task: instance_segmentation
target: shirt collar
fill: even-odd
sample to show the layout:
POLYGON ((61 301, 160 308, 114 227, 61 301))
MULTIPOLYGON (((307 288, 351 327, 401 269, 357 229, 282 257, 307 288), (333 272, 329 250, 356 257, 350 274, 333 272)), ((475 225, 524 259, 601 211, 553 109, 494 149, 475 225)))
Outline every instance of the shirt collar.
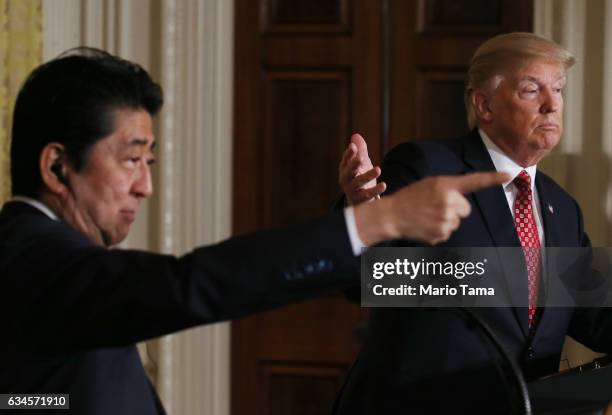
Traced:
POLYGON ((536 173, 537 173, 537 165, 533 165, 526 168, 519 165, 509 157, 491 140, 483 130, 479 128, 479 133, 497 171, 509 173, 512 178, 508 181, 503 183, 504 188, 513 182, 514 178, 523 170, 527 171, 531 178, 531 184, 532 190, 534 189, 536 173))
POLYGON ((52 211, 45 205, 41 202, 35 199, 28 197, 16 195, 12 197, 10 201, 14 201, 21 202, 25 203, 37 209, 53 220, 59 220, 56 214, 52 211))

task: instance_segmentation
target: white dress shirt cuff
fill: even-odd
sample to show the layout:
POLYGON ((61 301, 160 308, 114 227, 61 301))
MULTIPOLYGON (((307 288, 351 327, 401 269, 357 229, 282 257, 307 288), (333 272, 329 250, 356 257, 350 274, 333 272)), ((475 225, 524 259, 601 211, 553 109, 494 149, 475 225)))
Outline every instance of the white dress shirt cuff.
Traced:
POLYGON ((353 253, 356 256, 360 255, 366 246, 359 237, 358 235, 354 212, 354 207, 348 207, 344 209, 344 215, 346 223, 348 233, 353 253))

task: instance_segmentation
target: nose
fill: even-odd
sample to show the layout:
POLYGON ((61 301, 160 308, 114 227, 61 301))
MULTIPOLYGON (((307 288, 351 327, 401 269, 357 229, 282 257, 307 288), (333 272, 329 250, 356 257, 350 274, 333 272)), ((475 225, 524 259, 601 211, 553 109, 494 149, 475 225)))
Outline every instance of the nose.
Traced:
POLYGON ((138 177, 134 182, 132 190, 135 195, 140 199, 149 197, 153 191, 153 187, 150 169, 149 165, 144 162, 139 170, 138 177))
POLYGON ((559 110, 561 101, 563 99, 560 93, 554 91, 549 88, 545 88, 542 93, 542 97, 543 97, 540 109, 540 113, 546 114, 556 112, 559 110))

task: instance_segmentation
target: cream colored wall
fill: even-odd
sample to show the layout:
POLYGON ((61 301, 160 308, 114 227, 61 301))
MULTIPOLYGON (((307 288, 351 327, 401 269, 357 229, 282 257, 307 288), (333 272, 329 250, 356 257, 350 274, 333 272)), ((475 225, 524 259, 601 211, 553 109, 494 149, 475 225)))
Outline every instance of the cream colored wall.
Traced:
MULTIPOLYGON (((541 163, 540 167, 577 199, 583 211, 586 227, 594 246, 611 246, 612 239, 612 67, 612 0, 535 0, 535 31, 562 44, 575 54, 578 63, 569 72, 565 106, 565 132, 561 143, 555 151, 541 163)), ((564 354, 571 366, 589 361, 597 355, 568 338, 564 354)))
POLYGON ((41 36, 41 5, 40 0, 0 0, 0 204, 10 197, 10 164, 9 160, 10 140, 10 130, 14 101, 21 84, 31 69, 41 62, 42 41, 41 36))
MULTIPOLYGON (((49 59, 68 48, 80 45, 95 46, 139 63, 150 71, 153 77, 161 82, 165 92, 165 105, 156 122, 157 160, 154 172, 155 194, 143 208, 123 248, 137 248, 178 255, 189 251, 195 246, 213 243, 229 236, 231 229, 231 117, 232 101, 233 0, 43 0, 43 20, 44 58, 49 59)), ((188 414, 229 415, 229 325, 225 323, 195 329, 139 345, 144 363, 169 414, 188 414)))

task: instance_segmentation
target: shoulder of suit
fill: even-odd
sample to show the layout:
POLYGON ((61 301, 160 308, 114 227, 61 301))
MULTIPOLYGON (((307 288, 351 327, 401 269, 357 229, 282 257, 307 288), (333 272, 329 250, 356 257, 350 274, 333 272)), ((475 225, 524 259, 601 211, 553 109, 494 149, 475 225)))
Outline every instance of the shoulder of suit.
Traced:
POLYGON ((465 167, 462 157, 463 151, 463 143, 462 139, 430 139, 428 140, 419 140, 402 143, 391 149, 385 157, 383 165, 395 164, 404 165, 418 170, 427 175, 438 175, 443 174, 448 175, 464 173, 465 167))
POLYGON ((3 208, 3 213, 0 218, 0 235, 6 239, 12 239, 16 242, 27 243, 44 243, 52 246, 95 246, 84 234, 72 228, 62 221, 52 219, 31 206, 19 203, 23 206, 16 207, 8 211, 3 208))

